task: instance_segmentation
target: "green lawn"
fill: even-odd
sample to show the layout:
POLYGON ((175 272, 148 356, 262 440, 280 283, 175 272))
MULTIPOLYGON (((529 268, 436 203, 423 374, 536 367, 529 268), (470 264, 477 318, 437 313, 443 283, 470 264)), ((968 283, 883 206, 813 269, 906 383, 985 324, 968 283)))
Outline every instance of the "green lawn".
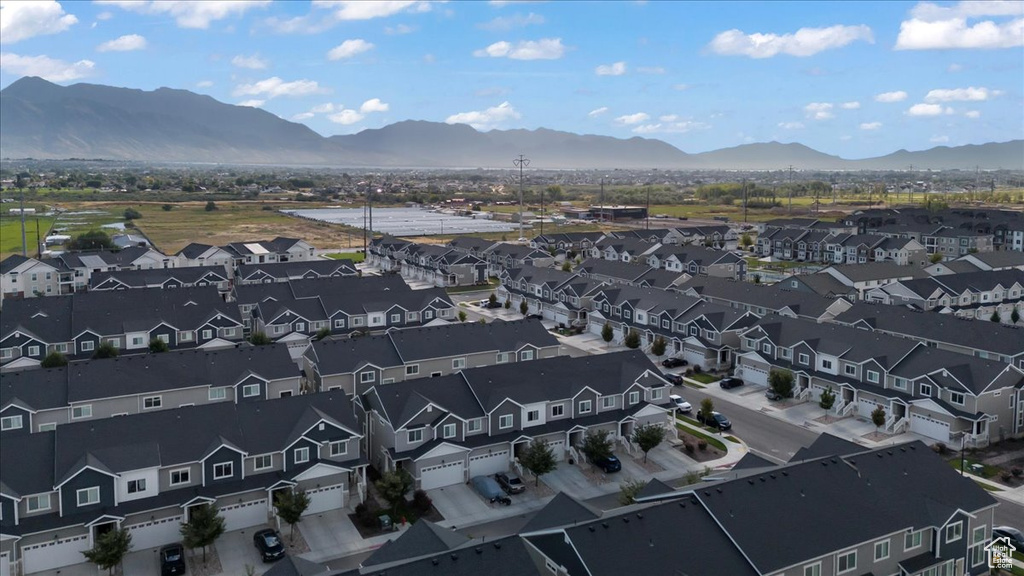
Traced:
MULTIPOLYGON (((0 218, 0 254, 3 258, 8 255, 21 252, 22 247, 21 224, 20 216, 6 213, 6 209, 10 204, 4 204, 5 212, 0 218)), ((25 220, 27 252, 31 257, 36 254, 40 237, 45 238, 53 222, 53 217, 27 215, 25 220)))
POLYGON ((718 381, 722 378, 705 373, 697 373, 689 376, 692 379, 705 384, 710 384, 718 381))
POLYGON ((449 287, 445 289, 448 294, 454 294, 470 292, 487 291, 492 291, 500 285, 500 282, 495 278, 489 278, 488 284, 459 286, 455 287, 449 287))
MULTIPOLYGON (((983 469, 979 472, 972 472, 971 467, 974 462, 967 458, 965 465, 968 472, 987 479, 998 477, 1002 471, 999 467, 987 465, 983 465, 983 469)), ((950 463, 957 471, 961 471, 961 460, 957 458, 950 461, 950 463)))
POLYGON ((365 253, 361 252, 346 252, 344 253, 330 253, 325 255, 329 258, 338 260, 345 259, 349 259, 353 261, 353 263, 359 263, 365 261, 365 253))
MULTIPOLYGON (((702 432, 695 430, 695 429, 677 424, 677 428, 706 441, 711 445, 727 453, 727 449, 724 443, 717 439, 702 432)), ((698 427, 702 427, 700 424, 685 417, 679 416, 679 418, 698 427)))

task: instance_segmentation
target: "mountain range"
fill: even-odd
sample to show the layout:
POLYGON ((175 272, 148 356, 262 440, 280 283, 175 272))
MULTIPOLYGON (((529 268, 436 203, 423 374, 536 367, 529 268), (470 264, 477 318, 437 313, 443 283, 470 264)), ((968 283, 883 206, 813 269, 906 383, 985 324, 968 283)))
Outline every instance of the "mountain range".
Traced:
POLYGON ((231 105, 185 90, 162 88, 151 91, 87 84, 61 86, 36 77, 23 77, 0 92, 0 157, 50 159, 79 158, 163 162, 340 166, 345 167, 427 167, 446 168, 507 167, 520 152, 534 159, 534 168, 629 168, 777 170, 789 165, 801 170, 852 170, 903 169, 911 165, 918 169, 1024 169, 1024 140, 913 151, 902 150, 875 158, 851 160, 820 152, 800 144, 756 143, 690 155, 661 140, 637 137, 625 139, 596 135, 583 135, 546 129, 478 131, 466 125, 410 120, 349 135, 323 137, 303 124, 291 122, 258 108, 231 105))

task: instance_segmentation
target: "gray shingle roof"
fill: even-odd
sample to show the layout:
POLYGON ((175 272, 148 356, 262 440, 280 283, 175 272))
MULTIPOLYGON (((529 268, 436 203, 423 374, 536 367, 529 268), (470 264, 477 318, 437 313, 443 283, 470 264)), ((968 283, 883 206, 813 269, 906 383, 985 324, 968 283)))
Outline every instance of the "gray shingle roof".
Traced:
POLYGON ((921 346, 919 342, 880 333, 874 333, 834 324, 822 324, 798 319, 776 316, 761 318, 754 326, 765 331, 773 343, 779 346, 790 347, 801 342, 806 342, 812 349, 856 363, 872 360, 877 361, 883 368, 890 369, 916 347, 921 346))
POLYGON ((329 260, 296 261, 292 262, 257 264, 246 264, 238 267, 238 278, 246 279, 255 274, 264 274, 277 279, 300 278, 309 273, 319 276, 329 276, 336 274, 355 276, 358 272, 350 259, 329 260))
POLYGON ((573 525, 595 519, 601 516, 600 512, 563 492, 559 492, 555 497, 542 508, 520 529, 520 533, 525 534, 573 525))
POLYGON ((471 539, 449 529, 443 528, 423 518, 415 523, 396 539, 386 542, 361 563, 363 567, 376 566, 432 554, 441 554, 470 542, 471 539))
POLYGON ((170 280, 176 280, 183 284, 196 284, 209 274, 212 276, 206 281, 217 282, 227 281, 226 273, 223 266, 204 266, 202 267, 189 267, 115 271, 109 272, 95 272, 90 275, 90 287, 96 287, 111 279, 133 288, 140 288, 160 286, 170 280))
MULTIPOLYGON (((926 278, 930 275, 922 269, 912 265, 901 265, 891 262, 867 262, 869 263, 836 265, 830 267, 855 282, 909 277, 916 278, 926 278)), ((823 274, 828 272, 820 272, 823 274)))
POLYGON ((1024 374, 1003 362, 988 360, 944 350, 922 346, 912 352, 891 371, 894 375, 910 379, 928 374, 939 373, 942 379, 940 384, 977 395, 991 388, 995 389, 1014 387, 1024 384, 1024 374))

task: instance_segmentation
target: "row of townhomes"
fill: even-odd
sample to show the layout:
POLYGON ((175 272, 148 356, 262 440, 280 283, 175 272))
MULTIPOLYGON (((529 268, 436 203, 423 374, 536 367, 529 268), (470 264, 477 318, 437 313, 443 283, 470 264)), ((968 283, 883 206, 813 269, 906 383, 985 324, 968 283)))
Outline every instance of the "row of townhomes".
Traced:
POLYGON ((991 538, 997 500, 976 484, 962 477, 920 441, 871 450, 825 435, 787 464, 742 468, 730 479, 702 485, 696 489, 676 490, 654 479, 638 495, 638 504, 602 513, 560 492, 513 536, 472 540, 421 520, 408 531, 371 554, 358 569, 329 573, 335 576, 444 574, 450 576, 497 574, 505 576, 616 576, 624 574, 727 574, 731 576, 836 576, 846 574, 894 574, 917 576, 987 573, 987 546, 991 538), (782 547, 777 538, 765 538, 766 518, 777 534, 803 534, 782 547), (838 509, 834 504, 838 494, 851 508, 838 509))
POLYGON ((385 271, 397 272, 410 279, 428 282, 440 287, 464 285, 486 284, 488 276, 497 276, 502 269, 532 265, 544 267, 554 264, 554 258, 547 252, 528 246, 488 241, 472 237, 460 237, 450 242, 447 246, 421 245, 390 236, 373 239, 367 249, 366 262, 385 271))
POLYGON ((75 293, 56 297, 7 301, 0 322, 0 364, 4 369, 36 367, 49 352, 59 352, 71 358, 91 356, 102 344, 110 344, 122 351, 133 352, 147 351, 152 340, 159 338, 171 348, 215 348, 229 346, 243 339, 243 325, 237 306, 225 302, 215 286, 167 289, 156 288, 75 293))
POLYGON ((1000 251, 1024 251, 1024 216, 1019 211, 963 208, 934 211, 922 208, 913 207, 893 209, 871 209, 854 212, 843 219, 842 224, 855 228, 857 232, 913 238, 926 247, 929 254, 938 253, 947 258, 953 258, 975 252, 1000 251))
POLYGON ((756 246, 758 255, 780 260, 842 264, 861 264, 869 262, 893 262, 900 265, 912 265, 922 266, 927 263, 927 254, 924 246, 914 239, 867 234, 834 233, 799 229, 770 227, 757 238, 756 246))
POLYGON ((598 242, 590 251, 590 256, 595 259, 637 264, 645 264, 654 269, 662 269, 669 272, 693 276, 704 275, 742 280, 746 277, 747 264, 745 259, 731 251, 719 250, 697 246, 650 243, 634 239, 624 239, 606 238, 598 242))
POLYGON ((82 551, 90 549, 98 535, 113 528, 128 528, 137 550, 181 540, 179 529, 196 505, 216 504, 229 531, 265 524, 275 515, 272 504, 276 490, 303 489, 311 496, 310 514, 343 507, 364 495, 366 460, 361 453, 361 437, 349 396, 336 392, 247 402, 219 402, 61 424, 54 429, 4 436, 0 449, 0 519, 2 563, 15 562, 20 573, 32 573, 82 563, 82 551))
POLYGON ((866 419, 880 405, 886 412, 885 430, 894 434, 908 430, 942 442, 950 442, 962 436, 966 446, 978 446, 1024 433, 1024 370, 1009 362, 1013 357, 1000 355, 998 361, 930 345, 917 339, 830 323, 818 323, 778 316, 761 318, 742 335, 736 361, 736 375, 751 384, 767 385, 770 370, 788 370, 794 375, 794 395, 817 400, 826 388, 835 394, 836 401, 831 411, 840 416, 853 414, 866 419))
POLYGON ((1010 269, 1008 270, 969 272, 898 281, 869 290, 864 295, 864 301, 895 305, 904 305, 923 310, 932 310, 961 317, 989 320, 996 314, 1003 322, 1010 322, 1015 310, 1019 316, 1024 316, 1024 270, 1010 269))
MULTIPOLYGON (((117 251, 106 251, 63 253, 43 258, 29 258, 15 254, 0 262, 0 292, 5 300, 12 299, 63 295, 87 290, 99 285, 109 278, 103 275, 93 282, 92 275, 115 272, 195 267, 208 269, 217 268, 214 273, 232 279, 238 266, 319 260, 313 247, 302 240, 279 237, 272 240, 230 244, 222 247, 199 244, 190 244, 174 255, 169 256, 149 247, 129 246, 117 251)), ((170 275, 166 277, 152 275, 148 276, 127 276, 121 289, 157 285, 189 279, 200 281, 194 276, 170 275)))
POLYGON ((692 277, 688 272, 673 272, 648 266, 638 265, 612 260, 588 258, 574 268, 574 272, 582 276, 599 281, 636 286, 666 289, 671 289, 676 287, 692 277))
POLYGON ((728 242, 737 240, 738 236, 736 231, 729 226, 723 225, 692 226, 654 229, 631 229, 609 232, 608 236, 616 238, 633 238, 642 240, 649 243, 687 245, 696 244, 722 248, 728 242))
POLYGON ((305 352, 302 359, 303 372, 312 379, 312 388, 318 390, 342 390, 351 395, 360 395, 373 386, 390 384, 416 378, 446 376, 465 369, 556 357, 561 349, 558 341, 538 320, 529 318, 507 322, 499 321, 484 324, 474 323, 460 323, 398 330, 392 329, 381 335, 349 339, 327 339, 314 342, 305 352))
POLYGON ((558 357, 468 369, 446 376, 375 385, 356 398, 357 414, 367 438, 367 457, 378 470, 406 469, 414 478, 418 488, 429 489, 468 482, 469 478, 508 470, 515 466, 518 453, 535 438, 549 442, 558 460, 582 461, 577 450, 588 430, 606 429, 617 442, 628 442, 634 427, 648 423, 667 426, 669 385, 645 354, 635 350, 580 358, 558 357))

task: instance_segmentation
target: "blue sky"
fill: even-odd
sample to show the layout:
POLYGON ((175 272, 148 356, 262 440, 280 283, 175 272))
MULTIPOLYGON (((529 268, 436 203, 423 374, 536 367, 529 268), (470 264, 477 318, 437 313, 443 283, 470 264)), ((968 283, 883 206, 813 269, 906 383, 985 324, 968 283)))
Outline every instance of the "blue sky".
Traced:
POLYGON ((689 153, 770 140, 797 142, 850 159, 880 155, 902 148, 911 150, 1024 138, 1024 2, 591 2, 545 2, 137 1, 55 2, 0 1, 0 88, 26 75, 38 75, 62 84, 87 82, 151 90, 163 86, 193 90, 225 102, 255 106, 328 135, 352 133, 407 119, 469 123, 479 129, 546 128, 627 138, 635 136, 660 138, 689 153))

